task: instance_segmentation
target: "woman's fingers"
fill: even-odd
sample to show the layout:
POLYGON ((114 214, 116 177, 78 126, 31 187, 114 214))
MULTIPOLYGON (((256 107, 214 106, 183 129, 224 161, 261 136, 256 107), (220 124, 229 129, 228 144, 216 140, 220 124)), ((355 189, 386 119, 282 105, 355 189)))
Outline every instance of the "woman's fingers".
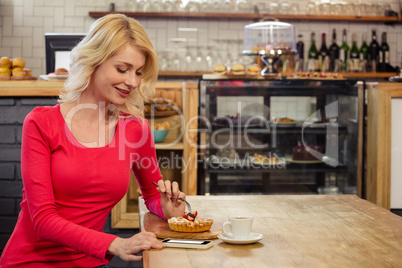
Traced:
POLYGON ((135 255, 145 250, 148 250, 152 248, 156 249, 160 249, 164 247, 164 244, 156 238, 155 234, 150 232, 141 232, 131 237, 126 239, 126 245, 123 247, 125 248, 124 253, 120 256, 119 257, 126 261, 140 261, 143 257, 135 255))
POLYGON ((163 242, 157 239, 155 234, 151 232, 142 231, 144 232, 140 232, 138 235, 143 237, 143 246, 144 246, 143 250, 149 249, 152 248, 160 248, 164 247, 164 246, 163 242))
POLYGON ((172 188, 171 188, 172 186, 170 181, 169 180, 165 180, 164 183, 166 190, 165 192, 169 193, 167 194, 172 194, 172 188))
POLYGON ((173 196, 178 197, 180 192, 178 184, 176 181, 174 181, 171 186, 172 194, 173 196))

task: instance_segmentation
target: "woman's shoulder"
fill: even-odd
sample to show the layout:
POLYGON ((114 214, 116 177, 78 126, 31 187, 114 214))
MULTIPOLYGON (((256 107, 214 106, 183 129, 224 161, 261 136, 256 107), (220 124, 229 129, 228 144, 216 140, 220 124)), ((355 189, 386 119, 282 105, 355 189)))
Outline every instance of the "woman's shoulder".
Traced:
POLYGON ((60 111, 59 104, 58 104, 54 106, 40 106, 36 107, 26 116, 25 121, 46 122, 54 122, 54 120, 58 118, 60 111))

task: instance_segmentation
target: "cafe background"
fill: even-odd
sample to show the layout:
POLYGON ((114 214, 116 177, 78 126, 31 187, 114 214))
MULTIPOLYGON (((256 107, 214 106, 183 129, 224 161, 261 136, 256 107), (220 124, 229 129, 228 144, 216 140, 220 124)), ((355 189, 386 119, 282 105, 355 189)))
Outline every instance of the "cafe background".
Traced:
MULTIPOLYGON (((85 33, 96 18, 89 16, 89 12, 100 11, 109 11, 111 7, 111 1, 87 0, 74 1, 68 0, 0 0, 0 56, 17 57, 23 57, 32 71, 32 75, 38 77, 46 72, 45 33, 85 33)), ((240 52, 243 48, 244 26, 252 22, 252 19, 218 18, 177 18, 139 17, 138 19, 145 28, 154 44, 161 58, 161 69, 168 72, 170 69, 200 71, 211 71, 207 60, 201 65, 197 65, 194 60, 199 53, 205 57, 209 52, 215 60, 219 59, 223 63, 241 61, 246 64, 250 61, 250 57, 242 56, 240 52), (179 65, 173 64, 177 55, 183 59, 179 65), (186 61, 186 55, 192 56, 193 62, 186 61)), ((12 121, 3 119, 6 115, 0 112, 0 248, 3 248, 16 222, 21 198, 22 183, 19 164, 21 136, 20 128, 27 112, 37 105, 50 105, 55 103, 55 98, 25 98, 21 104, 8 111, 7 116, 12 117, 12 121)), ((378 22, 293 20, 283 20, 294 25, 296 36, 302 33, 306 51, 310 45, 310 38, 311 32, 315 31, 317 46, 321 44, 320 37, 322 32, 327 33, 327 46, 331 43, 330 34, 333 28, 337 28, 337 41, 339 45, 342 39, 341 34, 344 28, 348 33, 348 43, 351 44, 351 34, 356 32, 360 46, 363 32, 367 35, 367 42, 371 42, 371 30, 376 29, 379 40, 382 32, 386 32, 390 50, 390 62, 392 66, 402 66, 402 29, 400 23, 389 24, 382 21, 378 22)), ((134 11, 133 1, 117 0, 113 2, 115 11, 134 11)), ((160 81, 170 80, 181 81, 196 81, 196 77, 171 77, 161 76, 160 81)), ((295 1, 288 3, 298 3, 298 13, 306 14, 309 1, 295 1)), ((375 4, 388 4, 395 10, 399 11, 399 1, 371 1, 375 4)), ((0 99, 0 106, 7 106, 14 105, 10 99, 0 99)), ((111 232, 115 231, 106 225, 105 230, 111 232)), ((292 106, 291 99, 285 105, 292 106)), ((269 1, 254 1, 256 4, 269 1)))
MULTIPOLYGON (((1 22, 0 20, 1 40, 0 56, 23 57, 35 77, 46 73, 44 33, 85 33, 94 20, 88 13, 95 11, 109 11, 113 1, 115 11, 135 11, 133 0, 99 1, 75 1, 59 0, 55 1, 47 0, 40 1, 32 0, 0 0, 0 6, 1 22)), ((183 56, 190 53, 194 56, 200 52, 205 55, 209 50, 214 58, 220 58, 223 64, 228 59, 248 61, 248 57, 240 57, 243 45, 244 26, 252 22, 252 19, 231 19, 210 18, 206 19, 192 18, 139 17, 138 19, 145 28, 161 58, 161 62, 168 58, 171 71, 174 67, 172 62, 177 50, 183 56)), ((311 32, 315 31, 318 50, 321 43, 321 33, 327 33, 327 47, 331 44, 332 29, 337 28, 337 42, 339 46, 342 41, 342 30, 346 28, 349 47, 352 40, 352 33, 356 33, 359 47, 363 33, 367 34, 367 42, 371 42, 371 30, 376 29, 378 42, 381 42, 381 33, 386 32, 390 50, 390 63, 394 66, 400 66, 402 59, 402 46, 398 45, 402 43, 402 37, 401 24, 387 24, 381 21, 376 22, 343 21, 285 20, 280 20, 294 24, 296 37, 302 33, 305 46, 305 55, 310 45, 310 38, 311 32)), ((399 0, 369 0, 364 2, 370 4, 390 5, 393 10, 399 11, 399 0)), ((298 3, 298 14, 308 14, 308 0, 299 1, 288 0, 279 2, 298 3)), ((183 70, 196 70, 198 64, 183 65, 179 68, 183 70)), ((252 0, 256 4, 269 1, 252 0)), ((364 1, 348 1, 355 4, 364 1)), ((212 69, 203 68, 208 72, 212 69)))

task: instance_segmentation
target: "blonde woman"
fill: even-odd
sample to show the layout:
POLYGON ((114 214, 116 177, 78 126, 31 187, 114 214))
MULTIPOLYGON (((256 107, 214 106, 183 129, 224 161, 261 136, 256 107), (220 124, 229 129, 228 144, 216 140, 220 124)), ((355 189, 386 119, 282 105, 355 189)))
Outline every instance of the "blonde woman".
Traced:
POLYGON ((70 75, 65 84, 66 93, 60 96, 60 103, 52 107, 37 107, 26 117, 23 128, 21 165, 24 187, 20 215, 14 231, 3 252, 0 262, 0 267, 105 267, 114 255, 126 261, 137 261, 142 258, 136 255, 144 250, 163 247, 163 243, 156 239, 154 233, 142 232, 126 239, 103 233, 103 227, 112 208, 125 194, 128 188, 131 168, 137 179, 148 209, 164 219, 182 215, 184 211, 184 203, 168 197, 166 192, 185 199, 185 194, 180 191, 177 182, 163 181, 157 164, 155 150, 149 125, 143 117, 143 102, 152 92, 157 78, 158 66, 157 56, 143 27, 134 19, 118 14, 112 14, 98 19, 91 27, 87 36, 72 50, 70 75), (158 182, 160 193, 151 182, 158 182))

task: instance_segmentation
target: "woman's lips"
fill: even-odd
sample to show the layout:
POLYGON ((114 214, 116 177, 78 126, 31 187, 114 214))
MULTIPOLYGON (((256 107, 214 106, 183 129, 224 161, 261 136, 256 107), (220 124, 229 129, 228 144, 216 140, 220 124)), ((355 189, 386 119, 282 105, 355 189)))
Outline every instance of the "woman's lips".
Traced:
POLYGON ((125 96, 129 95, 130 91, 128 90, 126 90, 115 87, 120 94, 124 96, 125 96))

